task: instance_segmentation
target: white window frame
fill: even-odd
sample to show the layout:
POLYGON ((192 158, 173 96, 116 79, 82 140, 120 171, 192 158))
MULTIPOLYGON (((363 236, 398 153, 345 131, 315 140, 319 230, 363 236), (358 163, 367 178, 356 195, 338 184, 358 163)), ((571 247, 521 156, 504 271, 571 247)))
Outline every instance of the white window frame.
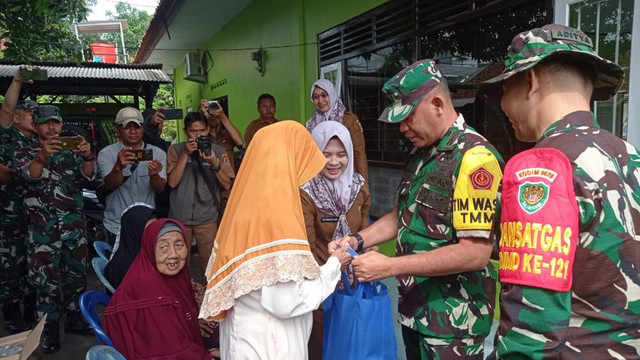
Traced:
MULTIPOLYGON (((631 60, 629 87, 629 108, 627 124, 627 141, 640 149, 640 101, 633 101, 640 96, 640 58, 640 0, 634 0, 634 13, 632 29, 631 60)), ((582 2, 585 0, 556 0, 554 8, 554 23, 567 25, 569 22, 569 6, 573 4, 582 2)))
POLYGON ((335 82, 330 80, 333 84, 336 90, 338 97, 342 98, 342 62, 340 61, 335 63, 328 65, 323 66, 320 71, 320 79, 326 79, 327 77, 326 75, 330 73, 335 73, 335 82))

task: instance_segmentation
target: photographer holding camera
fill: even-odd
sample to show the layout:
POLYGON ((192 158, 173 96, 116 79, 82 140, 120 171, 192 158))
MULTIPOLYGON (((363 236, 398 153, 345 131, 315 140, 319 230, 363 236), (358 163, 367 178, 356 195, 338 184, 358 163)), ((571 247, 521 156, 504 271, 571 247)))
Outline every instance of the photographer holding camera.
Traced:
POLYGON ((120 141, 106 147, 101 150, 98 156, 98 167, 99 173, 109 191, 106 197, 106 208, 104 214, 104 227, 115 237, 120 231, 120 218, 123 212, 127 207, 136 202, 142 202, 154 205, 156 193, 162 192, 166 185, 166 154, 162 149, 147 143, 143 142, 143 117, 140 111, 132 107, 125 107, 117 113, 115 121, 115 129, 119 137, 120 141))
POLYGON ((212 139, 213 143, 222 147, 226 150, 231 166, 235 169, 233 148, 236 147, 241 148, 243 145, 243 139, 241 134, 235 126, 231 122, 219 102, 215 101, 209 101, 205 106, 201 101, 201 109, 208 121, 209 129, 209 134, 212 139))
POLYGON ((169 217, 181 221, 187 229, 186 244, 190 244, 195 235, 202 268, 204 271, 212 250, 214 239, 217 231, 220 201, 220 191, 229 189, 235 175, 227 154, 224 148, 212 143, 211 138, 207 136, 210 130, 206 119, 203 114, 196 112, 189 112, 184 120, 184 132, 190 140, 172 145, 168 151, 168 184, 171 189, 170 200, 169 217))

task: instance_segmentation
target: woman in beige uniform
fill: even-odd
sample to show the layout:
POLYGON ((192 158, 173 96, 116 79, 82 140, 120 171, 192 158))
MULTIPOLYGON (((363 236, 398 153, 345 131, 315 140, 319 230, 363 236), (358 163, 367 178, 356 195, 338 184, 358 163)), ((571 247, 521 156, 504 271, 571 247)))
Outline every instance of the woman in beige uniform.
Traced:
POLYGON ((353 163, 356 172, 362 175, 367 183, 368 181, 368 169, 367 160, 365 152, 365 141, 362 127, 358 118, 354 113, 347 111, 345 106, 338 96, 334 86, 328 79, 318 79, 313 84, 311 88, 311 99, 314 104, 316 109, 314 113, 306 123, 307 128, 311 133, 317 125, 325 121, 335 121, 340 123, 348 129, 353 145, 353 163))
MULTIPOLYGON (((318 146, 323 152, 327 160, 325 166, 321 172, 301 187, 300 193, 307 234, 312 253, 319 265, 323 265, 329 257, 328 245, 331 241, 361 230, 368 226, 368 213, 370 205, 370 196, 368 188, 361 174, 354 171, 354 153, 350 135, 348 129, 340 123, 333 121, 326 121, 317 125, 312 132, 312 136, 318 146)), ((309 358, 313 360, 322 358, 323 323, 322 318, 322 309, 313 311, 313 325, 309 343, 309 358)))

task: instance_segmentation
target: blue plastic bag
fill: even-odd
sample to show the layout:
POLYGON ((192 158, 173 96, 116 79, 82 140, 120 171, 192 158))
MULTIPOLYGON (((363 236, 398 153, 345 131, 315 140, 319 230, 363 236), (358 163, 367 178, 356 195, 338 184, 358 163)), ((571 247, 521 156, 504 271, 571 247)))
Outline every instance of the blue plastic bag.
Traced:
POLYGON ((362 283, 357 283, 354 289, 350 289, 345 272, 342 277, 345 284, 344 289, 336 291, 323 302, 323 360, 397 360, 397 354, 390 299, 385 285, 378 281, 362 283))

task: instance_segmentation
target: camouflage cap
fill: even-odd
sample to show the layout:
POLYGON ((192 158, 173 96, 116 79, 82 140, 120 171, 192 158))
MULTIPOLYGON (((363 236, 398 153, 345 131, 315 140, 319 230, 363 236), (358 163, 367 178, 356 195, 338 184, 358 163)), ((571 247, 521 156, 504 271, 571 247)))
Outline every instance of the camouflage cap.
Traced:
POLYGON ((597 72, 592 100, 606 100, 615 94, 623 84, 624 78, 624 70, 620 65, 603 58, 595 52, 592 40, 582 31, 559 24, 548 24, 541 27, 519 33, 513 39, 508 49, 505 65, 505 69, 502 74, 484 82, 491 84, 500 82, 518 73, 534 67, 541 61, 553 55, 561 55, 577 56, 592 63, 595 67, 597 72))
POLYGON ((15 108, 15 110, 25 110, 27 111, 34 110, 38 107, 38 103, 36 101, 30 100, 24 100, 20 102, 19 102, 15 108))
POLYGON ((443 77, 434 60, 426 59, 417 62, 407 67, 394 76, 385 83, 382 89, 383 93, 392 98, 393 104, 386 108, 379 118, 379 121, 391 123, 396 123, 401 121, 408 117, 423 97, 436 87, 443 81, 443 77))
POLYGON ((33 113, 34 115, 34 121, 38 124, 44 123, 51 119, 56 120, 62 123, 62 118, 61 113, 58 107, 51 105, 41 105, 36 108, 33 113))

